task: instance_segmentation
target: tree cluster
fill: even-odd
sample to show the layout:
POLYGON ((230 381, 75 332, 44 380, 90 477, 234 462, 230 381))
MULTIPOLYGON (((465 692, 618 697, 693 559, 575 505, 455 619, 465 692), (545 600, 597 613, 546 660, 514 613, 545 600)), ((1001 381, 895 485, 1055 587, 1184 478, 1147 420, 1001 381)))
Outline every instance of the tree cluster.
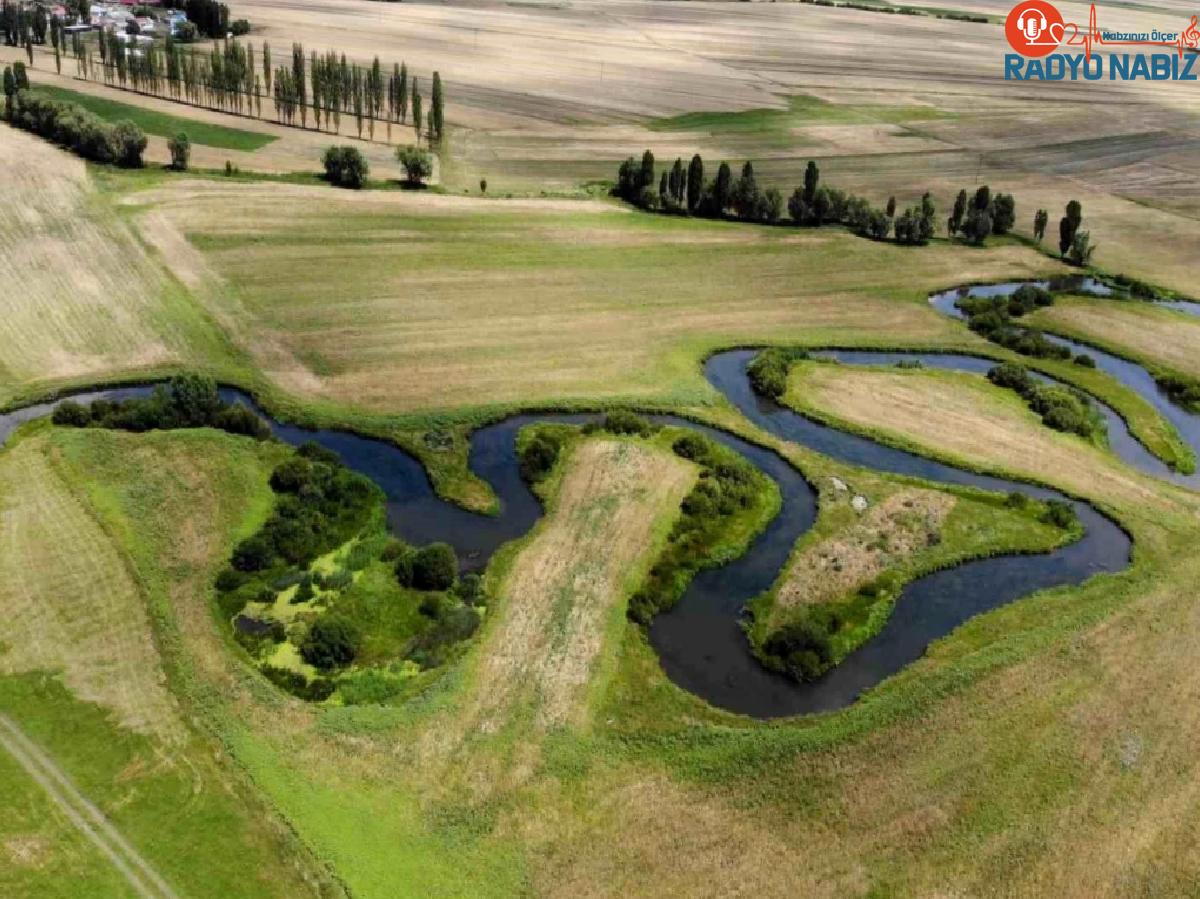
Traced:
POLYGON ((840 190, 821 186, 818 166, 812 161, 808 162, 803 186, 795 188, 787 202, 775 188, 761 189, 751 162, 746 162, 736 180, 727 163, 721 163, 712 181, 705 180, 704 160, 697 154, 685 168, 681 158, 657 177, 653 152, 646 150, 640 160, 630 156, 619 167, 614 193, 626 200, 647 210, 715 218, 731 217, 743 221, 775 224, 783 219, 785 211, 795 225, 813 226, 841 224, 862 235, 878 240, 887 239, 895 225, 897 240, 902 243, 923 244, 933 237, 935 208, 931 197, 927 192, 919 203, 895 219, 895 198, 891 199, 886 209, 876 209, 864 198, 848 194, 840 190))
POLYGON ((142 432, 158 429, 210 427, 259 439, 268 439, 271 435, 268 425, 243 404, 222 401, 212 379, 198 375, 178 375, 166 385, 157 387, 149 397, 131 398, 117 401, 98 399, 87 405, 68 400, 56 405, 51 420, 58 425, 74 427, 97 427, 142 432))
POLYGON ((366 159, 358 149, 350 146, 334 146, 326 149, 322 158, 326 179, 333 185, 355 189, 361 188, 369 173, 369 166, 366 159))
POLYGON ((316 558, 344 543, 363 529, 377 501, 378 489, 366 478, 344 467, 334 454, 312 443, 301 446, 293 457, 280 464, 272 473, 270 484, 276 495, 276 506, 271 516, 258 532, 237 545, 231 559, 232 569, 242 572, 258 572, 278 566, 306 566, 316 558))
POLYGON ((12 124, 51 140, 87 159, 97 162, 129 167, 140 167, 147 140, 140 128, 127 120, 112 124, 77 105, 43 97, 29 91, 17 91, 9 120, 12 124))
POLYGON ((950 216, 947 221, 947 232, 951 238, 959 236, 973 245, 982 246, 991 234, 1001 236, 1009 233, 1015 225, 1015 201, 1012 195, 1000 193, 993 195, 988 185, 978 187, 970 199, 966 190, 961 190, 957 196, 950 216))
POLYGON ((1034 378, 1025 367, 1012 363, 1006 363, 990 369, 987 376, 990 381, 998 386, 1013 390, 1019 394, 1048 427, 1062 432, 1073 433, 1088 439, 1103 429, 1103 420, 1088 397, 1079 391, 1064 385, 1044 383, 1034 378))
POLYGON ((786 391, 788 373, 793 363, 798 360, 809 358, 806 351, 795 348, 769 348, 759 352, 747 367, 747 374, 754 391, 760 395, 777 400, 781 398, 786 391))

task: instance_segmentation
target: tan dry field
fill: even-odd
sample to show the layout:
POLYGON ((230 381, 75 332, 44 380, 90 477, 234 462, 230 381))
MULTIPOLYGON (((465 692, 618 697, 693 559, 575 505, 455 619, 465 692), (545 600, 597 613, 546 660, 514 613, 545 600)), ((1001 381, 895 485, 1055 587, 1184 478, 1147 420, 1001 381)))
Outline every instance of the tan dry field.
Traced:
POLYGON ((291 185, 174 180, 160 188, 129 195, 127 203, 150 212, 141 229, 231 334, 274 382, 308 399, 330 399, 375 412, 613 399, 706 401, 713 398, 697 364, 706 350, 743 342, 802 340, 831 344, 886 340, 899 344, 959 343, 970 339, 959 325, 929 309, 924 292, 967 279, 1024 277, 1054 266, 1029 248, 1009 245, 977 253, 939 244, 915 252, 833 231, 803 232, 637 215, 607 203, 560 200, 490 200, 397 192, 349 193, 291 185))
MULTIPOLYGON (((1005 83, 1002 58, 1008 48, 1000 26, 791 4, 663 3, 650 0, 581 0, 552 4, 384 4, 355 0, 314 4, 292 0, 249 0, 236 6, 259 26, 254 35, 277 44, 300 40, 308 47, 336 46, 355 58, 403 58, 420 77, 438 68, 448 86, 448 116, 455 127, 448 179, 458 189, 475 190, 479 177, 487 176, 492 190, 568 189, 589 178, 611 178, 617 160, 651 146, 660 160, 701 152, 707 160, 754 158, 762 181, 789 188, 799 183, 806 158, 820 158, 827 179, 881 201, 895 193, 902 207, 930 188, 944 208, 958 189, 984 181, 1017 195, 1019 226, 1027 230, 1039 205, 1056 215, 1068 199, 1079 199, 1100 249, 1096 261, 1184 291, 1192 285, 1187 263, 1200 249, 1194 226, 1200 205, 1194 145, 1200 130, 1200 100, 1182 84, 1147 82, 1005 83), (893 120, 877 111, 858 116, 826 115, 756 131, 650 131, 648 118, 692 112, 785 108, 788 95, 807 95, 852 108, 863 104, 923 108, 948 117, 893 120)), ((1167 2, 1102 10, 1101 25, 1126 30, 1182 30, 1189 12, 1182 4, 1167 2)), ((1005 15, 1007 3, 971 1, 954 5, 963 11, 1005 15)), ((1059 3, 1066 20, 1087 23, 1088 4, 1059 3)))
POLYGON ((1018 396, 993 386, 981 376, 954 372, 863 369, 850 366, 815 365, 798 368, 789 384, 788 400, 800 407, 813 409, 859 428, 882 432, 976 466, 984 466, 1051 480, 1078 495, 1091 496, 1132 504, 1151 500, 1154 482, 1115 459, 1111 454, 1076 437, 1047 429, 1018 396))
POLYGON ((956 497, 945 492, 912 488, 896 492, 871 507, 863 516, 835 535, 805 548, 793 557, 778 589, 774 614, 785 616, 789 610, 804 604, 818 604, 838 599, 930 545, 930 538, 940 533, 943 524, 957 502, 956 497))
POLYGON ((169 744, 180 740, 182 729, 177 703, 168 691, 142 596, 123 560, 88 508, 55 471, 50 444, 43 438, 31 438, 0 455, 0 607, 6 626, 0 645, 0 673, 11 674, 47 670, 62 672, 63 681, 79 698, 104 706, 124 726, 169 744), (59 602, 47 602, 48 595, 61 597, 59 602))
POLYGON ((81 160, 47 146, 43 141, 7 127, 0 130, 0 283, 4 284, 3 314, 0 318, 0 403, 17 388, 146 369, 196 359, 195 349, 209 337, 207 326, 118 215, 96 194, 81 160))
POLYGON ((1139 358, 1151 359, 1175 370, 1194 377, 1200 377, 1200 320, 1187 314, 1145 303, 1115 303, 1079 298, 1058 300, 1053 307, 1041 311, 1032 319, 1034 323, 1100 343, 1139 358))

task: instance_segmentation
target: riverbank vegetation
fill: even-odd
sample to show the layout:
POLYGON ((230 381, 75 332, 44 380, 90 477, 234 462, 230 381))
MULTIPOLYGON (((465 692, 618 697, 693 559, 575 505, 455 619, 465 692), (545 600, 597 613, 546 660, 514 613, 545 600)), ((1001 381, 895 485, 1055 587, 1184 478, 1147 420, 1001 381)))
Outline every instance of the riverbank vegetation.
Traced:
POLYGON ((635 414, 618 410, 603 417, 597 424, 576 428, 548 424, 527 429, 517 447, 523 476, 536 485, 551 472, 565 447, 587 435, 598 432, 648 439, 698 468, 698 481, 679 506, 679 516, 668 535, 663 550, 629 600, 627 614, 631 620, 646 627, 656 615, 673 607, 698 571, 737 557, 778 511, 780 500, 777 487, 768 477, 734 451, 699 432, 679 427, 660 427, 635 414))
POLYGON ((304 699, 322 702, 335 694, 342 703, 382 702, 400 693, 423 672, 443 665, 479 625, 483 601, 478 574, 459 575, 457 558, 449 545, 435 544, 416 549, 386 535, 382 494, 371 481, 343 467, 335 454, 310 442, 273 470, 269 483, 275 495, 275 509, 256 533, 239 543, 216 582, 221 618, 232 626, 237 641, 272 683, 304 699))
POLYGON ((1044 424, 1056 430, 1072 433, 1089 440, 1104 442, 1105 428, 1103 418, 1086 394, 1065 385, 1042 382, 1030 375, 1028 369, 1013 363, 1004 363, 989 370, 987 377, 992 384, 1013 390, 1026 401, 1030 408, 1041 417, 1044 424))
POLYGON ((1018 494, 1002 496, 964 488, 927 489, 901 484, 864 472, 849 483, 833 476, 820 483, 821 514, 814 528, 801 539, 771 590, 751 603, 746 630, 757 657, 770 668, 800 681, 815 680, 883 630, 906 585, 917 577, 973 559, 1008 554, 1046 552, 1083 535, 1081 527, 1069 505, 1062 511, 1018 494))

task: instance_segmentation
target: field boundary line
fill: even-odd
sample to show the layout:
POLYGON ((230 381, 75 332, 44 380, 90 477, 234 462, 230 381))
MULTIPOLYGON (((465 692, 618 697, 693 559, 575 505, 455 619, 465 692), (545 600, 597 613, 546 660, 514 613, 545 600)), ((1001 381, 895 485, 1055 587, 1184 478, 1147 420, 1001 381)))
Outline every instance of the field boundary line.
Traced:
POLYGON ((98 807, 84 796, 66 774, 43 749, 37 746, 9 716, 0 712, 0 744, 67 816, 76 829, 98 848, 112 863, 140 896, 150 899, 181 899, 178 895, 113 825, 98 807))

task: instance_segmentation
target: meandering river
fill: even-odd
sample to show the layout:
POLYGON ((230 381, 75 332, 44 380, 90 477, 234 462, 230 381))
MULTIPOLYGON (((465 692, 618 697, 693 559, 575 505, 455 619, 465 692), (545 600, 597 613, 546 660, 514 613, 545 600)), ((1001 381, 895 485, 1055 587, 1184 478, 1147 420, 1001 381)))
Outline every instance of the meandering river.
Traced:
MULTIPOLYGON (((851 464, 940 482, 1070 501, 1086 530, 1082 539, 1046 554, 997 557, 967 562, 907 584, 882 632, 819 680, 801 685, 763 668, 752 655, 740 623, 746 603, 772 586, 797 540, 812 527, 817 513, 815 492, 798 471, 776 453, 728 433, 673 416, 651 416, 658 423, 697 430, 742 454, 779 485, 782 509, 738 560, 698 573, 675 608, 655 618, 649 636, 667 675, 678 685, 723 708, 763 719, 837 709, 920 657, 930 643, 976 615, 1043 588, 1080 583, 1093 575, 1121 570, 1130 563, 1131 540, 1119 526, 1090 505, 1049 489, 966 471, 821 424, 753 393, 745 370, 755 351, 734 350, 715 354, 704 365, 705 376, 746 418, 770 434, 851 464)), ((390 443, 336 430, 310 430, 278 422, 258 408, 277 438, 294 445, 312 440, 338 453, 349 467, 375 480, 386 494, 389 525, 398 536, 415 543, 447 541, 469 567, 482 567, 500 545, 527 533, 543 513, 540 503, 521 478, 515 444, 519 429, 534 422, 584 423, 594 415, 518 414, 474 432, 468 460, 472 472, 492 486, 501 506, 498 516, 478 515, 438 498, 420 462, 390 443)), ((1174 422, 1193 449, 1200 450, 1200 420, 1168 402, 1144 369, 1087 347, 1099 366, 1148 400, 1174 422)), ((1200 480, 1178 476, 1146 451, 1111 408, 1101 407, 1109 423, 1111 449, 1130 464, 1152 475, 1193 484, 1200 480)), ((993 363, 960 354, 829 353, 845 362, 876 364, 918 357, 926 366, 981 372, 993 363)), ((0 443, 21 423, 49 414, 57 403, 45 403, 0 415, 0 443)), ((149 386, 82 392, 71 397, 79 402, 147 394, 149 386)), ((931 298, 937 307, 954 315, 951 291, 931 298)), ((222 388, 224 399, 255 405, 240 391, 222 388)), ((1014 283, 977 289, 1000 295, 1020 285, 1014 283)))

